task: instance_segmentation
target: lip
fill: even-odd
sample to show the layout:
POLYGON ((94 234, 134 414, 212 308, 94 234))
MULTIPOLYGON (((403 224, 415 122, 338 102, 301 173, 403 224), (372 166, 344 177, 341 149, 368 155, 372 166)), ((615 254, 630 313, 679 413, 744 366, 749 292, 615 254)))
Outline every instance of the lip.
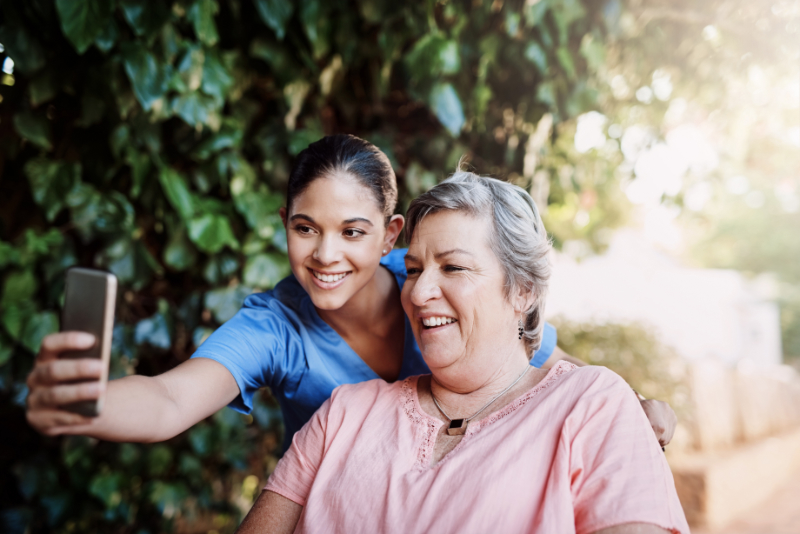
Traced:
POLYGON ((325 290, 330 290, 335 289, 342 285, 349 277, 352 273, 352 271, 346 271, 335 273, 322 273, 322 271, 315 271, 323 274, 338 274, 347 273, 344 277, 337 281, 333 282, 325 282, 317 278, 314 274, 315 269, 307 268, 310 274, 310 277, 313 283, 318 287, 325 290))

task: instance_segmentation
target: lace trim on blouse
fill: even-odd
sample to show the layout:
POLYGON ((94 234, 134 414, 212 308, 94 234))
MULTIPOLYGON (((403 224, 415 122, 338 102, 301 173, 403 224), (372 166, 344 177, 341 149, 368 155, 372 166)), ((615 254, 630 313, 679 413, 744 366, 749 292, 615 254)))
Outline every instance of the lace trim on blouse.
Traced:
POLYGON ((401 388, 401 394, 403 398, 403 408, 405 413, 417 428, 422 428, 424 432, 421 446, 418 451, 417 460, 414 466, 415 470, 424 470, 430 463, 430 459, 435 443, 435 438, 438 427, 437 422, 425 414, 421 414, 417 407, 418 401, 416 393, 416 388, 419 377, 408 377, 403 382, 401 388))
MULTIPOLYGON (((430 467, 430 459, 435 445, 437 430, 443 423, 422 412, 419 402, 416 389, 419 377, 415 376, 406 378, 401 384, 401 393, 404 412, 416 427, 423 430, 422 442, 419 448, 414 469, 421 471, 430 467)), ((477 422, 469 428, 459 444, 435 465, 442 464, 466 442, 471 436, 485 427, 504 418, 523 406, 537 394, 551 386, 556 380, 565 374, 578 367, 565 361, 560 361, 547 375, 544 379, 527 392, 500 410, 477 422)))

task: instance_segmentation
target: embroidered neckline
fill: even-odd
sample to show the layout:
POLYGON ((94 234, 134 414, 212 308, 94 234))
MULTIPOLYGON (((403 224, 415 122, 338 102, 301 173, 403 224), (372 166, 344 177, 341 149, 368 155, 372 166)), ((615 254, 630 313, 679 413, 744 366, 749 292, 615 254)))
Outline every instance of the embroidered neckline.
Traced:
POLYGON ((403 402, 403 410, 415 426, 424 428, 422 441, 419 447, 414 469, 420 471, 439 466, 445 462, 469 440, 471 436, 497 421, 501 420, 523 406, 540 392, 548 388, 559 378, 578 367, 566 361, 559 361, 539 383, 503 408, 487 417, 476 422, 468 428, 466 433, 459 444, 432 467, 429 462, 435 445, 436 435, 439 429, 444 423, 428 414, 421 408, 417 391, 419 376, 408 377, 402 382, 401 391, 403 402))

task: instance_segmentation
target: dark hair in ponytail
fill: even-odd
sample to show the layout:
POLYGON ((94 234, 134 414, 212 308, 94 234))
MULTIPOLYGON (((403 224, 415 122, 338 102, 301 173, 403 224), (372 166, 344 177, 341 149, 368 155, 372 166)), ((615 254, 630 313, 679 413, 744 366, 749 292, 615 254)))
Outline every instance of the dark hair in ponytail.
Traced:
POLYGON ((291 209, 292 202, 316 179, 330 176, 339 172, 348 173, 360 183, 371 190, 385 218, 386 225, 394 212, 398 197, 395 174, 386 155, 374 145, 353 135, 339 134, 325 137, 311 144, 299 154, 289 178, 287 190, 287 210, 291 209))

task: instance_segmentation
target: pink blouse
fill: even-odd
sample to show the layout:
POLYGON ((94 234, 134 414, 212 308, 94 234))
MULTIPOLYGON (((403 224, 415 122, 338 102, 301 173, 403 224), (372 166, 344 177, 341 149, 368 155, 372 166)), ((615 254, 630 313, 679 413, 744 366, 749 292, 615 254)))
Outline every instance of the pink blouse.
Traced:
POLYGON ((378 380, 338 387, 295 438, 264 488, 304 506, 296 532, 311 533, 414 533, 431 532, 486 533, 490 532, 589 533, 611 526, 633 522, 651 523, 676 533, 689 533, 669 467, 635 395, 619 376, 603 367, 581 367, 560 361, 541 382, 501 410, 484 419, 470 424, 461 442, 439 462, 430 466, 436 435, 443 423, 422 411, 417 394, 417 376, 391 384, 378 380))

